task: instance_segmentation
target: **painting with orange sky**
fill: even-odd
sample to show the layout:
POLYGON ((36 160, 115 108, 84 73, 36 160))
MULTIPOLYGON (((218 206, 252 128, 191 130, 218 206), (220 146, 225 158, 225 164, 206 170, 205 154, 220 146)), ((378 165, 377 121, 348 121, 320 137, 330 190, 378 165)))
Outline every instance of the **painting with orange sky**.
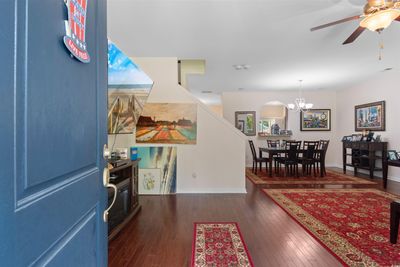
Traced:
POLYGON ((146 103, 136 126, 136 143, 155 143, 178 144, 196 144, 197 136, 197 104, 189 103, 146 103))

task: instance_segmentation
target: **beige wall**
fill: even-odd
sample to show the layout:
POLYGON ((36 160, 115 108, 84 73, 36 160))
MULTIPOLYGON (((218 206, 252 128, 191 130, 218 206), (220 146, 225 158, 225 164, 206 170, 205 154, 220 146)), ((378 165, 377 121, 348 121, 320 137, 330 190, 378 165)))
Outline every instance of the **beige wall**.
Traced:
MULTIPOLYGON (((178 151, 177 161, 177 193, 245 193, 245 140, 239 131, 221 117, 217 115, 185 89, 178 85, 177 62, 177 58, 133 58, 134 62, 154 81, 154 85, 148 100, 149 103, 198 103, 197 122, 197 145, 172 145, 177 147, 178 151)), ((135 135, 118 135, 116 142, 115 147, 129 147, 135 145, 135 135)), ((135 146, 164 146, 161 144, 138 144, 135 146)), ((114 141, 113 136, 109 136, 109 141, 110 147, 114 141)))
MULTIPOLYGON (((314 108, 331 109, 332 111, 331 126, 332 130, 325 132, 304 132, 300 131, 300 114, 294 111, 288 111, 288 125, 287 129, 293 131, 293 139, 300 140, 312 140, 329 139, 331 143, 327 153, 327 165, 332 166, 337 166, 336 155, 342 152, 337 148, 340 144, 336 135, 336 92, 332 91, 308 91, 303 93, 306 100, 314 104, 314 108)), ((298 92, 290 91, 268 91, 264 92, 227 92, 222 94, 223 114, 224 118, 234 125, 235 117, 235 111, 256 111, 256 123, 260 118, 260 114, 263 107, 267 102, 276 101, 283 103, 288 103, 293 102, 296 97, 298 97, 298 92)), ((266 138, 255 136, 250 136, 246 139, 254 141, 256 146, 266 146, 266 138)), ((247 143, 246 148, 246 164, 249 166, 252 162, 251 152, 247 143)))
MULTIPOLYGON (((386 131, 382 132, 377 132, 374 134, 380 134, 384 141, 389 141, 388 145, 389 149, 400 150, 400 104, 399 106, 400 96, 399 80, 400 74, 398 70, 397 71, 387 72, 382 72, 368 80, 351 87, 340 90, 337 91, 337 122, 338 126, 337 135, 338 139, 345 135, 349 135, 355 132, 354 117, 354 108, 356 105, 385 100, 386 102, 386 131)), ((400 181, 400 168, 389 167, 389 178, 400 181)), ((337 154, 336 162, 341 163, 341 154, 337 154)))
POLYGON ((285 116, 285 106, 281 105, 265 105, 261 107, 260 112, 260 118, 284 118, 285 116))
POLYGON ((213 111, 216 114, 221 117, 223 117, 223 109, 222 105, 208 105, 208 106, 212 112, 213 111))

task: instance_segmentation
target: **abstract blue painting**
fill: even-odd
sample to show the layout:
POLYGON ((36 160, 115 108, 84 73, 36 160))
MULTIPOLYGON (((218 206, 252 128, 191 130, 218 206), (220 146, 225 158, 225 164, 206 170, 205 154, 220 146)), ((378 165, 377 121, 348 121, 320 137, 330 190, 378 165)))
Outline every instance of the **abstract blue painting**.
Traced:
POLYGON ((138 156, 141 160, 139 162, 139 194, 151 194, 155 195, 164 194, 172 194, 176 192, 177 164, 177 147, 138 147, 138 156))

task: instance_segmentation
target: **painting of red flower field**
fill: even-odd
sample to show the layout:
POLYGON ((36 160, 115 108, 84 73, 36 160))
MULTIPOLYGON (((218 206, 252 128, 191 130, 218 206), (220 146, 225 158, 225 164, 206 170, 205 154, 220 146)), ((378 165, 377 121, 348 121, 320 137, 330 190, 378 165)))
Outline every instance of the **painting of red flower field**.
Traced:
POLYGON ((136 143, 153 143, 176 144, 196 144, 197 136, 197 105, 190 103, 146 103, 143 111, 138 121, 136 129, 136 143))

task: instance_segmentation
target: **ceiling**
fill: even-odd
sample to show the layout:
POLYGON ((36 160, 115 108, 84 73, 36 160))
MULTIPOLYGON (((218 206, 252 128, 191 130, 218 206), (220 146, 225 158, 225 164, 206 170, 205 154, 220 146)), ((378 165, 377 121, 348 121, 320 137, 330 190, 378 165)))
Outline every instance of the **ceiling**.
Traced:
POLYGON ((299 79, 303 80, 303 90, 328 90, 344 88, 374 75, 381 75, 383 70, 390 67, 399 72, 400 56, 398 49, 400 42, 400 22, 395 22, 379 36, 376 32, 365 31, 353 44, 343 46, 342 42, 358 27, 357 20, 314 32, 309 32, 311 27, 354 15, 361 14, 364 0, 221 0, 108 0, 108 35, 128 56, 141 57, 176 57, 180 59, 204 59, 206 63, 206 75, 193 75, 188 78, 188 87, 194 94, 207 103, 218 103, 221 93, 227 91, 294 90, 299 88, 299 79), (378 61, 380 37, 384 42, 383 59, 378 61), (246 64, 251 66, 248 70, 235 70, 234 64, 246 64), (200 93, 211 90, 212 94, 200 93))

